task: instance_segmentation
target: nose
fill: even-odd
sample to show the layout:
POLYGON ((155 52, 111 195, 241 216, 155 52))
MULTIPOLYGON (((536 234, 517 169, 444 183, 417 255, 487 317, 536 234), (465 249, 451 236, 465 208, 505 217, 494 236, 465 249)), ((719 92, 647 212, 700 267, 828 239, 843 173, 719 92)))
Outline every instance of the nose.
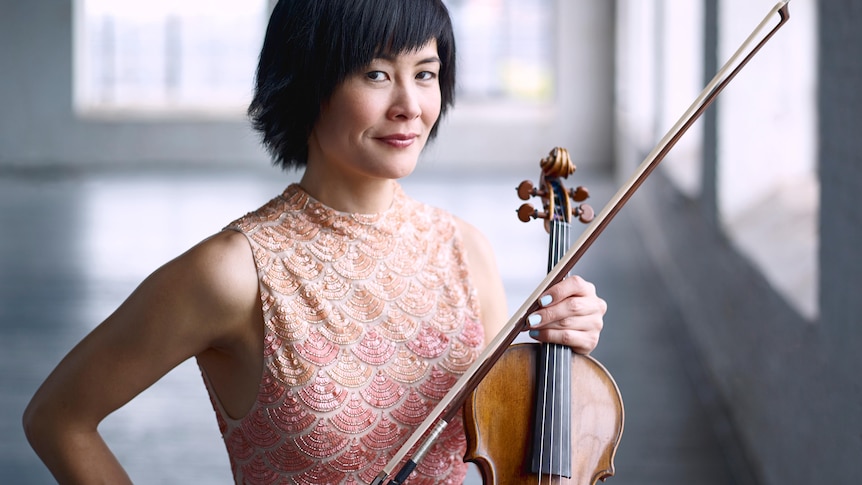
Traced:
POLYGON ((391 119, 398 119, 411 120, 418 117, 422 114, 420 99, 421 95, 418 87, 408 84, 400 83, 393 88, 392 99, 389 111, 389 115, 391 119))

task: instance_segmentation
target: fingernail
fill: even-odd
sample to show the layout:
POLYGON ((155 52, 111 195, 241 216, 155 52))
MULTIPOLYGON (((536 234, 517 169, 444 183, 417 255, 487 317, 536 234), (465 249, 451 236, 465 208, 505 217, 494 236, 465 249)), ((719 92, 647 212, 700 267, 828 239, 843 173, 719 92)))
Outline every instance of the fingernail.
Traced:
POLYGON ((529 336, 532 338, 537 338, 539 334, 539 331, 537 330, 530 330, 529 332, 529 336))
POLYGON ((535 314, 531 314, 528 318, 528 321, 529 325, 534 327, 535 326, 539 325, 541 323, 542 319, 541 315, 534 313, 535 314))
POLYGON ((546 306, 552 303, 553 299, 554 298, 550 295, 545 295, 540 298, 539 302, 542 307, 546 306))

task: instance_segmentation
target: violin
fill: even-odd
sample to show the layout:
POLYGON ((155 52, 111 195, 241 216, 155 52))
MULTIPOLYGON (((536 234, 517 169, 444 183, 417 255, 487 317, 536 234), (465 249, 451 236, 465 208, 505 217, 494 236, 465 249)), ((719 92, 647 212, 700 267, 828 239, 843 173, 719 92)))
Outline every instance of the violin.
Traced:
MULTIPOLYGON (((467 452, 464 459, 477 465, 485 484, 593 484, 614 474, 613 460, 623 432, 624 410, 619 388, 610 373, 595 358, 575 353, 567 346, 544 343, 525 343, 510 346, 476 388, 464 407, 464 420, 467 439, 467 452)), ((586 224, 594 219, 594 210, 582 202, 590 196, 587 188, 567 189, 561 180, 576 170, 565 148, 555 148, 540 163, 542 171, 537 189, 530 181, 521 182, 517 190, 520 198, 541 197, 544 211, 539 212, 526 202, 517 211, 520 220, 543 219, 549 236, 548 271, 558 263, 570 245, 571 221, 575 218, 586 224)))
MULTIPOLYGON (((521 332, 529 328, 526 320, 528 315, 539 309, 537 301, 542 294, 565 277, 624 205, 687 131, 742 69, 790 18, 788 0, 781 0, 773 7, 701 92, 695 100, 635 170, 634 174, 614 195, 604 208, 586 228, 501 330, 488 344, 476 361, 464 373, 372 481, 372 485, 402 485, 449 423, 456 417, 487 375, 495 371, 496 363, 508 353, 510 345, 521 332), (776 14, 780 22, 768 27, 776 14)), ((508 454, 493 459, 493 468, 483 463, 492 461, 477 450, 470 455, 481 469, 490 468, 496 479, 512 483, 509 475, 502 475, 520 467, 524 462, 523 455, 515 456, 508 454)), ((520 406, 529 409, 533 404, 526 402, 514 403, 508 394, 501 392, 497 397, 497 403, 484 410, 474 411, 476 415, 496 414, 503 408, 520 406)), ((593 418, 591 404, 572 403, 573 430, 579 427, 581 421, 600 420, 599 415, 593 418)), ((487 435, 504 434, 508 446, 517 446, 509 436, 514 424, 510 422, 501 422, 489 428, 487 435)), ((574 358, 571 366, 600 364, 589 358, 574 358)), ((597 474, 602 475, 613 473, 613 463, 609 464, 597 474)), ((577 383, 571 396, 586 394, 577 383)), ((589 449, 588 445, 577 443, 579 454, 580 448, 589 449)))

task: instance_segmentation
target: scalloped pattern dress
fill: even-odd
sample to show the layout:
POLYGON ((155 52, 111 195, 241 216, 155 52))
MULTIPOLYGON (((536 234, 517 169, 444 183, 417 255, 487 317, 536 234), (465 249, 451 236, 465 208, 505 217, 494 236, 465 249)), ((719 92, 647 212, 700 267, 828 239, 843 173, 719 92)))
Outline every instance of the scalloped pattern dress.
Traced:
MULTIPOLYGON (((280 196, 228 226, 248 236, 258 273, 264 321, 264 369, 256 402, 245 418, 233 420, 225 413, 205 377, 237 484, 369 484, 458 378, 475 360, 484 344, 476 291, 470 282, 462 239, 451 214, 410 199, 397 185, 392 206, 382 213, 369 215, 338 212, 313 199, 295 183, 280 196)), ((467 469, 462 459, 467 446, 460 418, 450 424, 407 481, 412 484, 462 484, 467 469)))

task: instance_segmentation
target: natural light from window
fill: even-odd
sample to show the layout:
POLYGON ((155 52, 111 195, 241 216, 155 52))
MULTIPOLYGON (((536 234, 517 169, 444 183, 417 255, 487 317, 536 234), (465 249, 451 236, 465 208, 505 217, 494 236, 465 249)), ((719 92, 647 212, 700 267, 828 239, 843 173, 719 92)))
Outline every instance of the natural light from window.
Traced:
POLYGON ((554 29, 555 0, 445 0, 452 18, 458 47, 459 88, 464 98, 482 100, 501 99, 539 101, 550 101, 553 95, 554 29))
POLYGON ((244 113, 252 92, 254 71, 269 10, 267 0, 150 0, 143 2, 136 0, 77 0, 75 15, 75 108, 78 113, 153 113, 164 114, 173 112, 220 113, 244 113))
MULTIPOLYGON (((74 111, 83 116, 131 117, 212 116, 242 117, 251 98, 256 63, 271 6, 269 0, 148 0, 76 0, 75 6, 74 51, 74 111)), ((444 0, 451 13, 458 43, 459 99, 482 102, 506 100, 548 102, 553 97, 554 21, 554 0, 444 0)))

